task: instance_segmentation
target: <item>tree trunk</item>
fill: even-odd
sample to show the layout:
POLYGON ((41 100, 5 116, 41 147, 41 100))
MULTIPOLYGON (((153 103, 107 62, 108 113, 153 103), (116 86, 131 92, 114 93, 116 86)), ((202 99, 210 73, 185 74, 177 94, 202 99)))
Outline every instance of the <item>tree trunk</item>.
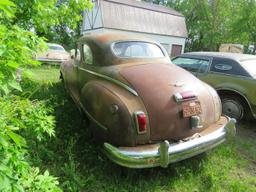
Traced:
POLYGON ((254 41, 253 45, 254 45, 253 49, 253 53, 251 54, 255 55, 256 53, 256 41, 254 41))

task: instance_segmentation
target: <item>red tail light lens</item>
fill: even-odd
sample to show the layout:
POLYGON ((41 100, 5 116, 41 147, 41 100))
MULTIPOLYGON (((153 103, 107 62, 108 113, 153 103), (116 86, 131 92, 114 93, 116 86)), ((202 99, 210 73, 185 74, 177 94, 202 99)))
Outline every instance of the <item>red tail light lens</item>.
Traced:
POLYGON ((181 92, 174 94, 174 99, 175 97, 176 102, 181 102, 189 100, 192 100, 197 98, 197 94, 196 94, 192 91, 183 91, 185 92, 181 92))
POLYGON ((191 99, 196 98, 196 94, 192 91, 184 91, 186 92, 182 92, 180 93, 182 97, 184 100, 189 99, 191 99))
POLYGON ((138 132, 138 133, 142 134, 140 133, 145 133, 147 130, 147 118, 144 112, 136 112, 135 114, 136 124, 138 132))

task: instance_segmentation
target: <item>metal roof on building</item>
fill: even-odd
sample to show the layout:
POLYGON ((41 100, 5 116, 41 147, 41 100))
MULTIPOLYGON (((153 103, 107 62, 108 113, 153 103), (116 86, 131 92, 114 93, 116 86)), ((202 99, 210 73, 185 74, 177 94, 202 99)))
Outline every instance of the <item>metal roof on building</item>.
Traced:
POLYGON ((148 10, 164 13, 171 14, 171 15, 182 16, 183 18, 183 15, 172 8, 168 7, 168 8, 164 6, 155 4, 142 1, 132 0, 104 0, 106 1, 115 3, 120 4, 126 5, 134 7, 141 8, 148 10))
POLYGON ((187 32, 185 20, 184 16, 178 12, 171 8, 168 8, 163 6, 145 2, 133 0, 98 0, 98 5, 100 6, 102 21, 102 27, 105 28, 121 30, 155 34, 171 36, 187 38, 187 32))

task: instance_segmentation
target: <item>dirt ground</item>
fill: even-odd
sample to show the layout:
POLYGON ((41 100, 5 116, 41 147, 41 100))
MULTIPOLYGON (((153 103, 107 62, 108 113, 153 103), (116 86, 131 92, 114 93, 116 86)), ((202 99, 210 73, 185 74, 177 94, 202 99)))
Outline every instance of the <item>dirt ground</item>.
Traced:
POLYGON ((244 138, 248 138, 255 139, 256 141, 256 120, 252 121, 245 121, 237 123, 237 135, 240 137, 244 138))

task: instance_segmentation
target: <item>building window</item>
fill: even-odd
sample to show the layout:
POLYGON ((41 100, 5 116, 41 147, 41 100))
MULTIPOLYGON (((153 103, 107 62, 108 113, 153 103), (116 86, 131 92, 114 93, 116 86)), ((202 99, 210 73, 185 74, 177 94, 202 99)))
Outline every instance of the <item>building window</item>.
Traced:
POLYGON ((171 57, 174 57, 180 55, 182 52, 182 45, 174 44, 172 46, 171 53, 171 57))

